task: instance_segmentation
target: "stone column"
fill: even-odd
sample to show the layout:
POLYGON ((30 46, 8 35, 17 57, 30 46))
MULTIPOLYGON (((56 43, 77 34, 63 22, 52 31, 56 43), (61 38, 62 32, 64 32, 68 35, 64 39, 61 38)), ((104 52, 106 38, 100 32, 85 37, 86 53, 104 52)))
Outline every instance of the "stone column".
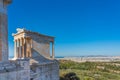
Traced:
POLYGON ((16 59, 20 58, 19 57, 19 51, 18 44, 18 40, 16 40, 16 59))
POLYGON ((30 57, 32 57, 32 38, 30 41, 30 57))
POLYGON ((14 57, 16 60, 17 56, 17 42, 18 41, 14 40, 14 57))
POLYGON ((20 51, 18 52, 21 52, 19 54, 21 59, 22 57, 22 37, 20 40, 20 47, 19 45, 20 51))
POLYGON ((26 38, 26 57, 29 57, 28 45, 29 45, 28 40, 28 38, 26 38))
POLYGON ((18 39, 18 58, 20 58, 20 39, 18 39))
POLYGON ((27 43, 27 53, 29 58, 32 57, 31 49, 32 47, 32 42, 31 38, 28 38, 27 43))
POLYGON ((26 57, 26 38, 24 38, 24 57, 26 57))
POLYGON ((22 37, 22 58, 25 58, 24 47, 24 39, 22 37))
POLYGON ((54 59, 55 54, 54 53, 54 42, 52 42, 52 58, 54 59))
POLYGON ((8 19, 7 14, 7 6, 10 2, 11 4, 11 0, 0 0, 0 61, 8 61, 8 20, 7 17, 8 19))

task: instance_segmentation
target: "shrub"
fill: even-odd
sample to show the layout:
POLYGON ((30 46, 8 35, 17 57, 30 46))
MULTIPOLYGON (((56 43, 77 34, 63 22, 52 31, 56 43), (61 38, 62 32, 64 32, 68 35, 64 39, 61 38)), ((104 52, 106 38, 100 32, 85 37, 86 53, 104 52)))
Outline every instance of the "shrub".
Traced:
POLYGON ((80 78, 75 74, 77 73, 71 72, 66 74, 65 73, 64 77, 60 77, 60 80, 80 80, 80 78))

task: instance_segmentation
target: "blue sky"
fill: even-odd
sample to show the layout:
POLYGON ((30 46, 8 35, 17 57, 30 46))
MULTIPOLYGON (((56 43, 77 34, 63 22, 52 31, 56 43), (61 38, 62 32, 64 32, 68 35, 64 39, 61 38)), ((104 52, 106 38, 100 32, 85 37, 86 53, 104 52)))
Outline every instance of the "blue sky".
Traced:
POLYGON ((11 34, 16 32, 16 28, 24 28, 44 34, 51 35, 56 37, 56 41, 55 50, 56 56, 71 56, 92 55, 120 55, 120 4, 119 6, 120 1, 118 0, 13 0, 13 3, 9 6, 8 11, 8 15, 9 35, 9 45, 10 55, 13 55, 13 38, 11 34))

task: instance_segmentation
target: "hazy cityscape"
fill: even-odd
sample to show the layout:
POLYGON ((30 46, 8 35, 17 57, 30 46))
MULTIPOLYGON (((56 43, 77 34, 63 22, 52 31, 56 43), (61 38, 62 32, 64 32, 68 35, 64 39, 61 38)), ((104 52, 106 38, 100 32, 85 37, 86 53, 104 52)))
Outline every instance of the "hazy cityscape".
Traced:
POLYGON ((120 61, 120 56, 84 56, 80 57, 60 57, 55 59, 62 60, 69 60, 77 62, 113 62, 120 61))

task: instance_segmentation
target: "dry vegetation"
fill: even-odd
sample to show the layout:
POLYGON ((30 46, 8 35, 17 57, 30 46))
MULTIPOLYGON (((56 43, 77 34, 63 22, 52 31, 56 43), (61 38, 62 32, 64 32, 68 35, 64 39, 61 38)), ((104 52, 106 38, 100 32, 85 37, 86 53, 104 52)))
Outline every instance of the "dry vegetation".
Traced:
POLYGON ((89 62, 79 63, 71 61, 61 60, 60 63, 60 72, 61 80, 120 80, 120 62, 89 62), (80 79, 65 79, 65 75, 67 74, 67 75, 71 73, 75 73, 75 76, 79 78, 80 79))

